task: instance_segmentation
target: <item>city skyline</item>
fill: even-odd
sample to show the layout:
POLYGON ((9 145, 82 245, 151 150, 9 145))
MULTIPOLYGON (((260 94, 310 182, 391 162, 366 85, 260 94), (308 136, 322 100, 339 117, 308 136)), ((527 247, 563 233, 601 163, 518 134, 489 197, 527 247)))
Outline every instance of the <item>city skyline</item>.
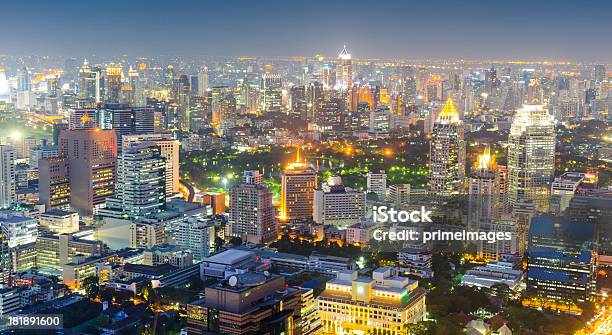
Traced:
POLYGON ((8 14, 0 25, 0 55, 42 54, 63 56, 87 53, 103 56, 130 54, 134 55, 221 56, 334 56, 345 42, 355 58, 448 59, 493 60, 519 59, 529 61, 543 61, 612 62, 612 46, 604 42, 612 26, 606 15, 612 5, 604 1, 574 2, 503 3, 489 4, 483 2, 457 3, 445 1, 436 6, 411 2, 386 3, 378 9, 370 10, 372 5, 365 2, 316 2, 286 4, 276 1, 264 1, 259 7, 240 1, 217 3, 179 2, 162 11, 163 2, 121 2, 112 0, 99 8, 89 8, 88 4, 71 1, 59 5, 36 1, 37 12, 33 12, 19 3, 13 2, 2 5, 3 12, 8 14), (42 34, 51 24, 54 28, 54 34, 42 34))

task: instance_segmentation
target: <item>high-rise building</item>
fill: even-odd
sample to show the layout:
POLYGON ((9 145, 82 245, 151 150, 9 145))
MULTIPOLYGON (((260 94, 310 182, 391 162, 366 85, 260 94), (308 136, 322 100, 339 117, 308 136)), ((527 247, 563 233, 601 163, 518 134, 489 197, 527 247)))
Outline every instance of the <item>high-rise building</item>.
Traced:
POLYGON ((567 172, 562 175, 554 179, 551 188, 551 204, 553 208, 553 212, 558 215, 562 215, 568 207, 572 198, 576 192, 579 186, 585 179, 585 174, 576 172, 567 172))
POLYGON ((543 308, 570 313, 581 313, 580 304, 593 298, 596 287, 596 226, 590 223, 543 216, 533 218, 529 232, 529 246, 527 268, 527 299, 523 300, 523 305, 536 308, 543 308))
POLYGON ((161 154, 161 149, 152 142, 139 142, 123 148, 117 164, 117 179, 113 196, 106 199, 106 208, 100 209, 98 213, 104 216, 133 219, 150 215, 159 212, 165 204, 165 190, 166 186, 165 179, 165 159, 161 154))
POLYGON ((324 100, 323 85, 318 82, 311 82, 308 86, 306 91, 307 97, 307 120, 312 121, 317 117, 319 108, 324 100))
POLYGON ((429 173, 428 177, 430 194, 441 196, 448 196, 462 193, 464 191, 465 177, 465 154, 466 146, 464 140, 464 132, 463 125, 459 118, 459 114, 452 99, 449 97, 444 105, 440 114, 437 120, 434 124, 430 146, 430 156, 429 173))
MULTIPOLYGON (((89 110, 85 110, 89 118, 94 120, 93 126, 103 129, 113 129, 117 137, 117 143, 120 148, 123 135, 136 134, 150 134, 154 132, 154 109, 150 107, 133 107, 123 103, 106 103, 101 108, 94 111, 93 113, 89 110)), ((81 110, 75 110, 75 117, 79 117, 81 110)))
POLYGON ((282 77, 278 74, 267 73, 262 76, 261 95, 261 108, 263 112, 277 112, 281 111, 282 107, 282 77))
POLYGON ((483 153, 478 158, 477 166, 473 170, 470 178, 468 191, 469 195, 470 220, 469 224, 473 224, 477 226, 481 223, 491 223, 491 220, 499 213, 498 209, 500 193, 499 178, 499 174, 496 168, 494 157, 491 156, 490 147, 487 145, 483 153))
POLYGON ((107 197, 112 196, 114 191, 117 153, 116 136, 114 130, 86 129, 62 131, 60 138, 60 154, 66 161, 69 173, 70 197, 70 206, 82 216, 91 216, 99 206, 104 204, 107 197))
POLYGON ((36 218, 12 215, 10 214, 3 214, 0 218, 0 224, 2 232, 6 239, 9 247, 11 248, 35 242, 38 235, 38 222, 36 218))
POLYGON ((12 206, 16 201, 16 191, 15 174, 16 176, 15 165, 16 153, 13 147, 6 145, 0 145, 0 208, 6 208, 12 206))
POLYGON ((176 244, 186 250, 189 250, 193 255, 193 260, 200 261, 209 256, 214 249, 215 237, 215 225, 213 220, 202 219, 194 217, 188 217, 183 220, 177 225, 177 229, 175 233, 176 244))
POLYGON ((290 105, 291 113, 293 116, 302 120, 306 120, 308 107, 306 96, 306 89, 303 85, 301 86, 295 86, 290 89, 290 105))
POLYGON ((534 201, 536 210, 547 210, 548 199, 555 166, 555 136, 554 125, 543 105, 525 105, 517 111, 513 119, 508 142, 509 201, 512 206, 521 201, 534 201))
POLYGON ((272 205, 272 194, 268 188, 261 184, 261 176, 258 171, 245 171, 242 184, 231 188, 230 193, 230 218, 231 232, 233 236, 245 237, 249 241, 260 243, 270 242, 276 238, 277 234, 274 215, 274 209, 272 205))
POLYGON ((166 197, 168 197, 179 192, 179 142, 172 139, 172 135, 168 133, 158 133, 154 134, 128 135, 123 135, 122 140, 122 145, 124 148, 136 143, 145 142, 154 142, 160 149, 161 156, 165 158, 165 187, 166 197))
POLYGON ((377 173, 375 172, 368 172, 366 176, 367 186, 367 192, 375 193, 378 197, 378 201, 386 201, 387 183, 387 176, 385 171, 382 170, 377 173))
POLYGON ((319 224, 332 225, 346 227, 359 222, 365 218, 366 210, 366 196, 365 192, 352 189, 342 185, 341 177, 337 176, 333 176, 329 178, 328 182, 323 184, 321 188, 314 191, 313 210, 313 218, 315 222, 319 224))
POLYGON ((349 270, 338 272, 337 277, 327 282, 325 289, 317 299, 318 314, 321 319, 324 333, 331 334, 338 334, 357 333, 366 330, 374 334, 386 334, 409 335, 409 325, 424 320, 426 311, 425 306, 426 291, 418 286, 418 281, 404 277, 398 277, 390 267, 376 269, 371 278, 358 278, 358 272, 349 270))
POLYGON ((314 194, 314 190, 317 186, 317 176, 315 170, 309 167, 307 162, 302 161, 299 146, 297 149, 295 162, 289 164, 283 171, 281 183, 281 203, 280 218, 284 221, 293 221, 308 220, 312 219, 312 215, 314 194))
POLYGON ((121 64, 111 64, 107 66, 106 70, 107 92, 106 101, 113 102, 119 102, 121 92, 122 84, 122 72, 123 70, 121 64))
POLYGON ((352 65, 351 54, 347 50, 345 44, 343 48, 338 56, 338 62, 336 66, 336 83, 335 87, 339 90, 346 92, 350 92, 352 88, 352 65))
POLYGON ((78 93, 78 99, 89 99, 98 102, 99 96, 99 73, 92 70, 88 63, 85 58, 83 65, 79 70, 78 93))
POLYGON ((198 96, 202 97, 206 97, 208 95, 207 90, 208 92, 208 69, 206 66, 202 66, 198 74, 198 96))

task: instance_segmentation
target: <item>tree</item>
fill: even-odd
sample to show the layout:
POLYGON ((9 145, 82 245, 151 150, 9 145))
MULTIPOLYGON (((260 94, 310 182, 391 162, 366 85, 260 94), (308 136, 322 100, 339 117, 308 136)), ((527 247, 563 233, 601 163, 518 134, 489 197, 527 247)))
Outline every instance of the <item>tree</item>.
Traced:
POLYGON ((241 238, 236 236, 235 236, 231 238, 230 243, 235 246, 239 246, 242 245, 242 241, 243 242, 241 238))
POLYGON ((85 278, 82 283, 82 285, 86 293, 89 298, 95 298, 98 294, 100 289, 99 282, 99 277, 97 276, 92 276, 85 278))

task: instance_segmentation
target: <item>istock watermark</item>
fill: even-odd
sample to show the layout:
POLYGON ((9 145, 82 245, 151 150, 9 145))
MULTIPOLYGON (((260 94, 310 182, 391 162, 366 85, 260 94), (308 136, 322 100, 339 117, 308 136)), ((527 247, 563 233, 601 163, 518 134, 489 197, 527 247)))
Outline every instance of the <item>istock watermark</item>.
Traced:
POLYGON ((374 222, 378 222, 383 223, 390 221, 395 223, 400 222, 404 223, 407 222, 419 223, 424 222, 432 222, 430 217, 431 211, 427 210, 422 205, 420 210, 410 211, 400 210, 396 210, 393 208, 389 208, 386 206, 373 206, 372 210, 374 222))

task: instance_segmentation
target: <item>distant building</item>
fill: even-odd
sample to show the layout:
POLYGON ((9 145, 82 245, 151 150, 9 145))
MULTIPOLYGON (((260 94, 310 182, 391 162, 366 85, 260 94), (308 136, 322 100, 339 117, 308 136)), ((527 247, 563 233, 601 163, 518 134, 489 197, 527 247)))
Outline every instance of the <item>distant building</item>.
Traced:
POLYGON ((281 183, 281 203, 280 218, 285 221, 293 221, 308 220, 312 219, 314 195, 314 190, 317 186, 317 177, 316 173, 306 162, 302 161, 300 154, 300 149, 298 147, 295 162, 289 164, 283 171, 281 183))
POLYGON ((0 208, 7 208, 16 203, 15 165, 16 153, 13 147, 5 145, 0 145, 0 208))
POLYGON ((79 217, 78 213, 69 211, 65 211, 57 209, 51 209, 39 215, 39 228, 48 232, 62 234, 66 233, 70 234, 79 231, 79 217))
POLYGON ((385 201, 387 197, 386 193, 387 191, 387 176, 385 172, 381 170, 378 173, 374 172, 368 172, 366 177, 367 185, 367 191, 374 193, 378 195, 378 201, 385 201))
POLYGON ((267 187, 261 184, 261 174, 257 171, 245 171, 243 178, 243 183, 230 189, 230 215, 229 222, 231 226, 231 234, 234 236, 244 237, 248 241, 256 243, 262 243, 269 242, 275 239, 277 235, 276 224, 274 216, 274 209, 272 205, 272 193, 267 187))
POLYGON ((482 287, 490 288, 495 285, 503 284, 512 290, 516 290, 522 281, 523 275, 523 271, 515 269, 512 263, 504 262, 490 262, 483 266, 478 266, 467 271, 461 280, 461 285, 467 286, 482 287))

